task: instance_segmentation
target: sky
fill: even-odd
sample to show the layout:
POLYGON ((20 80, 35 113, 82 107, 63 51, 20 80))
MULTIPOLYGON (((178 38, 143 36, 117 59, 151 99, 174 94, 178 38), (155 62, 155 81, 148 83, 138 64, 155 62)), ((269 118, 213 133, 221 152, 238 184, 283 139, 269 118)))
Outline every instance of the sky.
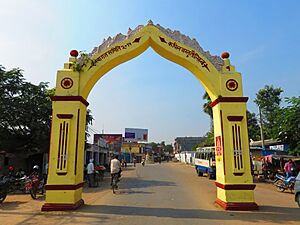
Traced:
MULTIPOLYGON (((136 0, 123 1, 119 0, 111 1, 94 0, 86 1, 66 1, 53 0, 49 1, 29 0, 0 0, 0 64, 8 70, 17 67, 23 69, 26 80, 35 84, 42 82, 49 82, 49 88, 55 87, 56 71, 63 68, 63 64, 68 61, 70 50, 75 49, 88 52, 102 43, 103 39, 121 33, 126 34, 129 27, 133 29, 140 24, 146 25, 149 19, 163 26, 197 39, 201 47, 213 55, 220 55, 226 51, 230 52, 230 61, 242 75, 243 79, 244 96, 249 97, 247 108, 256 114, 258 110, 253 102, 256 93, 266 85, 280 87, 284 90, 282 97, 300 96, 300 87, 299 56, 300 50, 300 1, 259 0, 245 1, 217 1, 187 0, 183 1, 157 0, 148 1, 136 0)), ((172 143, 177 136, 203 136, 209 129, 209 116, 204 113, 202 109, 204 89, 197 79, 186 69, 158 55, 150 48, 139 56, 113 69, 97 82, 87 99, 94 118, 93 124, 90 129, 91 133, 124 133, 125 128, 145 128, 149 130, 149 141, 172 143)))

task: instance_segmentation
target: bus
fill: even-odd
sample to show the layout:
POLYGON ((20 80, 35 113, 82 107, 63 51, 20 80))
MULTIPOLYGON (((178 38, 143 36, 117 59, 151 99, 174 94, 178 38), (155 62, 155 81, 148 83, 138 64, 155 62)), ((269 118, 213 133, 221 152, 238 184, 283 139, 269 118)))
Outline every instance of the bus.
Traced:
POLYGON ((205 173, 209 179, 216 178, 216 170, 215 151, 215 147, 199 147, 196 149, 195 158, 195 164, 196 174, 197 172, 198 176, 203 176, 205 173))

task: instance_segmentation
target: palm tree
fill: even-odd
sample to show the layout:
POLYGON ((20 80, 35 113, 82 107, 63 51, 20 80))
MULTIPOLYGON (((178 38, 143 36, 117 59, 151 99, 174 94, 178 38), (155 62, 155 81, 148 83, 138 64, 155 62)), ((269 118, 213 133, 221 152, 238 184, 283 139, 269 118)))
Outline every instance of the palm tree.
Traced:
POLYGON ((206 91, 202 98, 203 100, 207 100, 206 101, 203 105, 203 111, 210 116, 210 131, 214 130, 213 129, 213 114, 211 106, 210 108, 211 100, 207 92, 206 91))

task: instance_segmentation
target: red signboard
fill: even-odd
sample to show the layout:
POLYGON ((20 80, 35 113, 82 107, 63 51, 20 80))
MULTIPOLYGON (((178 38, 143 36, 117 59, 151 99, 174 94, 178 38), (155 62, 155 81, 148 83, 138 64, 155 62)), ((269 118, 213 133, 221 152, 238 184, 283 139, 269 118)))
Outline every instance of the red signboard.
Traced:
POLYGON ((216 156, 222 156, 223 155, 223 151, 221 139, 221 136, 217 136, 216 139, 216 156))
POLYGON ((100 137, 104 139, 107 143, 108 144, 113 144, 122 143, 122 134, 94 134, 94 143, 95 145, 98 141, 100 137))
POLYGON ((100 134, 100 137, 104 139, 106 139, 104 140, 108 143, 106 144, 121 144, 122 142, 122 134, 100 134))

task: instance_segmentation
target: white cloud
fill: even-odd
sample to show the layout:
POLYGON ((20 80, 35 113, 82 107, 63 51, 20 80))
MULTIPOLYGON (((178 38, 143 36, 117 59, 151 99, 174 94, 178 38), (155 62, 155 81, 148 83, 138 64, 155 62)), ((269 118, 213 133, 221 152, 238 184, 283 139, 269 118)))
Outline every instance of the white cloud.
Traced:
POLYGON ((246 52, 241 54, 238 60, 239 60, 240 63, 245 63, 250 61, 263 54, 264 54, 265 50, 266 50, 266 46, 264 45, 260 45, 262 46, 257 46, 257 47, 246 52))

